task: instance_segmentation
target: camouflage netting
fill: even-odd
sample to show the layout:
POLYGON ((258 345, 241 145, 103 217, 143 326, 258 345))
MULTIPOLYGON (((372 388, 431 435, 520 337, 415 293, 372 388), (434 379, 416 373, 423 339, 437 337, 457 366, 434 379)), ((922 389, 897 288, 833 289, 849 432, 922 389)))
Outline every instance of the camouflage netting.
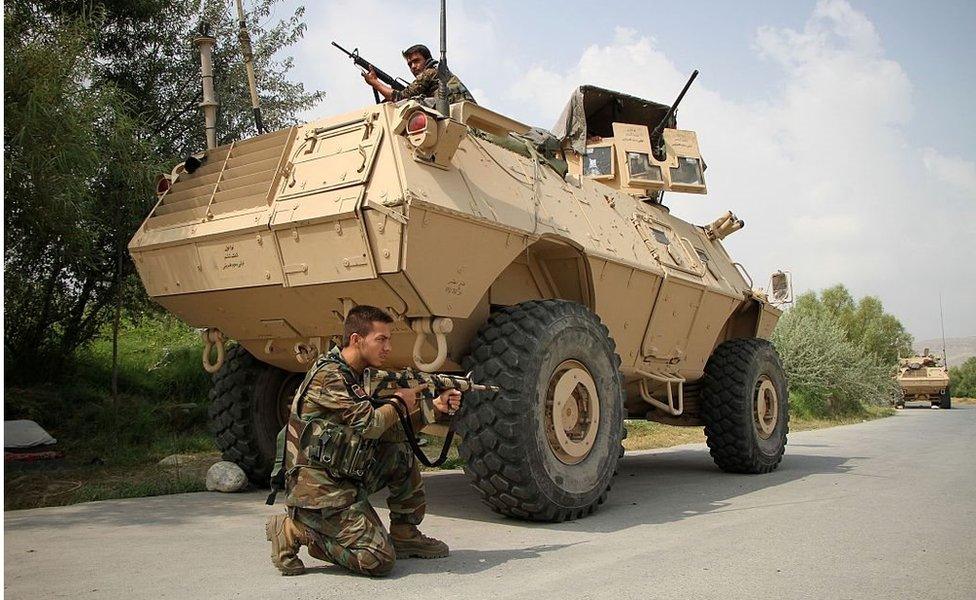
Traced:
MULTIPOLYGON (((654 129, 667 113, 669 106, 653 102, 625 94, 589 85, 584 85, 575 90, 552 131, 561 145, 568 141, 571 148, 581 155, 585 152, 587 136, 613 137, 612 122, 621 122, 647 125, 650 130, 654 129)), ((676 127, 676 120, 672 117, 669 127, 676 127)))

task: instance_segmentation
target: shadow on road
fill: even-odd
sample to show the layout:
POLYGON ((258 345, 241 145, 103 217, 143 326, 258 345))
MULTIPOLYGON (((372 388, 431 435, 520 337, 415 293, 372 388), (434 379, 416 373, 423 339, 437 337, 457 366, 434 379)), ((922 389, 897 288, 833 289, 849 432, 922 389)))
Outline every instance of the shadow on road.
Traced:
MULTIPOLYGON (((777 471, 764 475, 737 475, 718 471, 706 450, 689 449, 663 453, 628 455, 622 459, 607 502, 593 515, 581 520, 562 523, 530 523, 496 515, 480 502, 463 474, 447 474, 427 479, 428 513, 446 517, 492 523, 509 527, 517 527, 607 533, 638 525, 671 522, 698 515, 728 509, 730 499, 813 475, 848 473, 852 467, 848 462, 859 458, 815 455, 788 454, 777 471), (468 489, 463 497, 458 493, 463 487, 468 489)), ((804 501, 819 501, 818 497, 804 501)))
MULTIPOLYGON (((414 559, 398 560, 395 570, 383 579, 394 580, 413 575, 432 574, 442 575, 448 573, 463 575, 478 573, 512 561, 538 558, 544 554, 577 545, 582 542, 565 544, 554 544, 538 545, 522 548, 493 550, 452 549, 449 558, 434 560, 414 559)), ((317 573, 341 576, 355 576, 342 567, 328 564, 315 563, 313 559, 307 559, 303 557, 309 574, 317 573)))
MULTIPOLYGON (((473 520, 508 528, 530 528, 591 532, 611 532, 642 524, 665 523, 725 509, 734 498, 812 475, 848 473, 850 457, 793 454, 789 452, 778 470, 768 475, 734 475, 718 471, 704 447, 656 453, 627 455, 621 461, 607 502, 593 515, 581 520, 562 523, 532 523, 496 515, 482 503, 462 472, 449 472, 425 478, 428 501, 428 514, 455 519, 473 520)), ((162 527, 199 522, 203 526, 218 518, 226 527, 250 527, 254 520, 262 520, 269 509, 262 504, 267 492, 226 495, 200 493, 88 503, 59 508, 8 512, 5 516, 5 530, 37 529, 39 521, 53 531, 72 525, 127 527, 162 527), (46 511, 57 511, 57 518, 37 520, 46 511)), ((492 553, 478 553, 476 559, 488 562, 515 560, 550 550, 547 546, 492 553)), ((384 507, 386 493, 380 492, 371 499, 376 507, 384 507)))

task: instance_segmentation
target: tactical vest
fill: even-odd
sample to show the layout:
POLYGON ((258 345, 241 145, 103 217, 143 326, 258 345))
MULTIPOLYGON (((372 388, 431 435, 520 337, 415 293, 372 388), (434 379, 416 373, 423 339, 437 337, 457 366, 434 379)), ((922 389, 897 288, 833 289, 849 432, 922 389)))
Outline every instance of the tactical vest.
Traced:
MULTIPOLYGON (((287 477, 296 469, 306 467, 326 471, 333 479, 348 479, 360 482, 374 467, 379 440, 367 438, 353 428, 318 417, 308 417, 302 416, 305 395, 315 375, 329 364, 341 364, 328 354, 324 354, 316 361, 297 390, 288 421, 277 436, 275 463, 271 475, 271 491, 266 504, 273 504, 277 493, 285 488, 287 477)), ((351 396, 359 400, 370 400, 368 396, 357 382, 340 366, 340 373, 351 396)))

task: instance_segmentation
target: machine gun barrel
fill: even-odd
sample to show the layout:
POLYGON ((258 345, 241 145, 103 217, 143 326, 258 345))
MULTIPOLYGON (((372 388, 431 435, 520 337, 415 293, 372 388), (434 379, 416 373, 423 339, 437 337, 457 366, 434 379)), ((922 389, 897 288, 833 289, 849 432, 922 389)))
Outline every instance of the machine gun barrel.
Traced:
POLYGON ((365 71, 373 70, 379 80, 389 86, 395 91, 401 91, 405 89, 404 85, 369 61, 361 57, 357 48, 350 52, 341 46, 334 41, 331 44, 352 59, 355 65, 360 67, 365 71))
POLYGON ((663 148, 663 131, 667 124, 672 118, 678 106, 693 82, 699 74, 699 70, 695 69, 689 78, 675 101, 653 131, 650 136, 655 158, 658 160, 663 160, 662 152, 663 148))

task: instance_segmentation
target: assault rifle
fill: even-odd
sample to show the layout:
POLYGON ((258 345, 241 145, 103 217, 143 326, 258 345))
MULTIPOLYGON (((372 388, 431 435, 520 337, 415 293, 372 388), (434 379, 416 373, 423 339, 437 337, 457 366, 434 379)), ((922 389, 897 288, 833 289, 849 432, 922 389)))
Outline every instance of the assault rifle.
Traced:
MULTIPOLYGON (((354 64, 364 70, 364 72, 368 72, 372 69, 375 73, 378 79, 390 87, 395 91, 401 91, 406 88, 404 85, 388 74, 377 67, 372 63, 361 57, 357 48, 350 52, 333 41, 331 44, 352 59, 354 64)), ((374 88, 373 93, 377 104, 382 102, 379 94, 374 88)))
POLYGON ((423 399, 421 406, 428 421, 433 422, 434 416, 428 403, 445 391, 452 390, 463 392, 481 391, 496 392, 500 389, 493 385, 478 384, 472 381, 469 376, 463 376, 439 373, 427 373, 408 368, 398 371, 388 371, 368 368, 363 373, 364 391, 380 404, 390 404, 394 406, 413 452, 424 465, 433 467, 440 466, 446 459, 455 432, 454 427, 455 422, 452 418, 440 456, 432 462, 420 448, 412 422, 403 405, 398 402, 392 402, 387 399, 398 389, 426 386, 421 392, 423 399))

